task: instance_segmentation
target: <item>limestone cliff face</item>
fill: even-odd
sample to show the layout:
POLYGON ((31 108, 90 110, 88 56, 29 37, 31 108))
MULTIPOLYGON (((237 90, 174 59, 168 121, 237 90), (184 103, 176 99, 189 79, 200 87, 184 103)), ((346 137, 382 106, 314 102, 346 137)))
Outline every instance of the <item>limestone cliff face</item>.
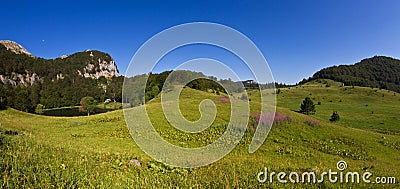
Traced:
POLYGON ((94 50, 87 50, 83 52, 79 52, 68 56, 64 55, 58 58, 48 60, 40 58, 34 56, 22 46, 15 42, 7 40, 2 40, 0 43, 0 81, 4 84, 10 83, 13 86, 20 84, 25 86, 32 85, 46 77, 53 81, 63 79, 66 77, 82 77, 96 79, 101 77, 110 78, 115 76, 119 76, 119 72, 115 63, 111 56, 102 52, 94 50))
POLYGON ((93 56, 93 51, 89 50, 85 50, 86 53, 90 53, 89 56, 92 57, 92 61, 88 63, 87 64, 84 68, 82 73, 80 70, 77 71, 79 75, 89 78, 97 79, 102 76, 106 77, 104 78, 109 78, 115 76, 119 76, 119 72, 115 63, 113 59, 110 57, 106 55, 105 57, 100 57, 96 59, 94 54, 93 56))
POLYGON ((0 44, 4 46, 9 50, 17 54, 25 54, 29 56, 34 57, 29 51, 19 44, 13 41, 7 40, 0 40, 0 44))
POLYGON ((13 72, 9 76, 1 75, 0 76, 0 81, 4 84, 10 83, 12 86, 16 86, 18 84, 25 85, 23 86, 31 85, 40 80, 39 76, 35 73, 30 74, 29 72, 26 72, 26 74, 21 74, 13 72))

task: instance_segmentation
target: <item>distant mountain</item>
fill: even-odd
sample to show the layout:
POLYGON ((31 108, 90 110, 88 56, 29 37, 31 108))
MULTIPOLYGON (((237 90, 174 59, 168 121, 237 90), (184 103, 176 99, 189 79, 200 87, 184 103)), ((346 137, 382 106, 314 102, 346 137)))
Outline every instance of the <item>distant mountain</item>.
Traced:
POLYGON ((3 84, 10 83, 14 86, 18 84, 27 85, 27 84, 31 85, 36 81, 45 79, 56 80, 62 79, 66 76, 74 77, 79 76, 90 78, 97 79, 103 76, 107 78, 115 77, 119 76, 119 72, 115 63, 111 56, 103 52, 92 50, 88 50, 76 53, 69 56, 63 56, 59 58, 46 60, 42 58, 37 58, 27 51, 24 47, 13 41, 4 40, 0 42, 0 79, 3 84))
POLYGON ((27 111, 33 111, 37 104, 42 104, 47 108, 78 105, 81 98, 85 96, 91 96, 100 101, 109 98, 120 102, 123 77, 119 77, 119 72, 113 59, 109 54, 94 50, 88 50, 53 59, 44 59, 33 55, 22 46, 15 42, 7 40, 2 40, 0 44, 0 107, 10 106, 17 109, 27 111))
POLYGON ((389 57, 381 56, 374 56, 374 57, 365 59, 353 65, 346 65, 334 66, 322 69, 314 74, 310 79, 330 79, 342 82, 346 85, 352 86, 353 85, 359 86, 374 87, 391 90, 398 92, 400 92, 400 60, 389 57))

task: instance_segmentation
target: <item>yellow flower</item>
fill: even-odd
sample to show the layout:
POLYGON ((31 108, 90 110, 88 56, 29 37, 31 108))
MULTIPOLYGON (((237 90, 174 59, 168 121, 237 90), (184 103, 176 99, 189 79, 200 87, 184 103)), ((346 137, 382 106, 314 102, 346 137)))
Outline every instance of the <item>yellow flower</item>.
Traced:
POLYGON ((66 167, 66 165, 64 164, 62 164, 61 163, 60 168, 65 169, 66 167))

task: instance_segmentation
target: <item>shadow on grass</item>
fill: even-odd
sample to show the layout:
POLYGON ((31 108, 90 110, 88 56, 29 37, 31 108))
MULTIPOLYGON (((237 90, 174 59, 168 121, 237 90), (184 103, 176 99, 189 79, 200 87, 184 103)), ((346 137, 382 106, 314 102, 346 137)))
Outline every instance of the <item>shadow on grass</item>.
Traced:
MULTIPOLYGON (((81 112, 79 111, 79 107, 63 107, 65 108, 61 108, 49 109, 44 111, 43 115, 50 116, 66 117, 83 116, 87 116, 87 113, 85 112, 81 112)), ((100 108, 96 107, 93 113, 90 114, 92 115, 112 111, 116 109, 103 108, 100 108)))

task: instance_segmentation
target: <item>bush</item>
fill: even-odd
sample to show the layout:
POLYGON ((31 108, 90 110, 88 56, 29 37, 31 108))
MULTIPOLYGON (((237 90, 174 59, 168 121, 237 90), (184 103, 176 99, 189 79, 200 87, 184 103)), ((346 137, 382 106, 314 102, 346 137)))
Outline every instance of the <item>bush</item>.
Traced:
POLYGON ((334 111, 332 115, 331 116, 330 120, 331 122, 335 122, 340 120, 340 117, 338 113, 336 112, 338 111, 334 111))

